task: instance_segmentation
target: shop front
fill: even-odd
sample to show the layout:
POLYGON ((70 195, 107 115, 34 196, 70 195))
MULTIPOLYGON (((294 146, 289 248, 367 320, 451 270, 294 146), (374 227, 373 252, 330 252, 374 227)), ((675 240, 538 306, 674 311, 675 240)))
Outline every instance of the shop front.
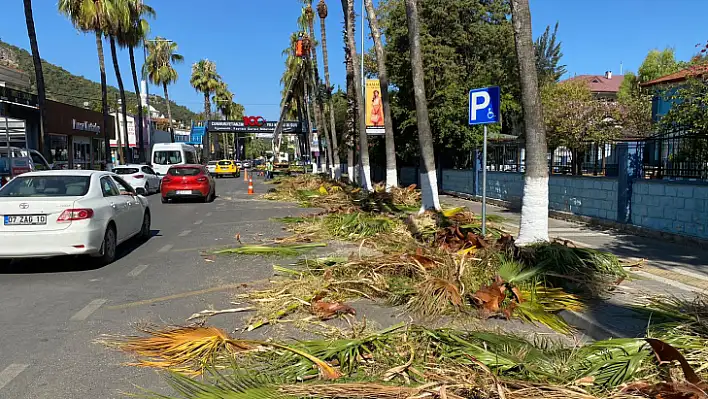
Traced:
MULTIPOLYGON (((55 169, 89 169, 100 170, 105 169, 106 160, 105 153, 105 132, 102 113, 48 100, 47 105, 47 130, 50 136, 50 143, 55 169)), ((109 117, 110 121, 107 131, 109 140, 114 138, 115 133, 113 117, 109 117)))

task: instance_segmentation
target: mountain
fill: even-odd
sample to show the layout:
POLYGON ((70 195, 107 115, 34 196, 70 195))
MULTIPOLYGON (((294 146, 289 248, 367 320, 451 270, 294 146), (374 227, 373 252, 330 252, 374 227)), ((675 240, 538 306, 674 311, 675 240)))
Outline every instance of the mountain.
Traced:
MULTIPOLYGON (((82 76, 77 76, 58 66, 42 60, 47 98, 56 101, 77 106, 83 107, 85 102, 89 102, 89 108, 97 111, 101 111, 101 85, 82 76)), ((28 51, 4 42, 0 41, 0 49, 4 48, 10 55, 16 67, 29 75, 32 86, 32 91, 36 93, 34 67, 32 57, 28 51)), ((173 119, 189 124, 191 120, 198 119, 198 115, 186 107, 182 106, 170 100, 173 119)), ((166 103, 163 97, 150 94, 150 105, 165 115, 167 115, 166 103)), ((126 90, 126 101, 129 112, 134 113, 137 109, 138 102, 134 92, 126 90)), ((108 90, 109 107, 115 110, 119 94, 119 89, 109 85, 108 90)), ((127 88, 133 86, 131 70, 121 70, 127 88)), ((106 54, 107 74, 112 72, 110 54, 106 54)), ((96 57, 96 67, 98 70, 98 62, 96 57)))

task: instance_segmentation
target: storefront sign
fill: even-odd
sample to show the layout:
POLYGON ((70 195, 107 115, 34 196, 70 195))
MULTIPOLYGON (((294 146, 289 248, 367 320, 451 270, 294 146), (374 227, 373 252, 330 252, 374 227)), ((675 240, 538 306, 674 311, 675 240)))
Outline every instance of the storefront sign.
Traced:
POLYGON ((97 134, 101 132, 101 126, 96 123, 92 123, 87 121, 81 122, 75 120, 77 119, 72 119, 72 127, 74 130, 78 130, 92 132, 97 134))
POLYGON ((0 102, 7 102, 12 103, 38 108, 38 99, 36 95, 29 93, 5 87, 0 87, 0 102))
POLYGON ((255 127, 260 127, 264 126, 267 122, 263 117, 259 116, 256 117, 252 116, 247 116, 243 117, 244 126, 255 127))

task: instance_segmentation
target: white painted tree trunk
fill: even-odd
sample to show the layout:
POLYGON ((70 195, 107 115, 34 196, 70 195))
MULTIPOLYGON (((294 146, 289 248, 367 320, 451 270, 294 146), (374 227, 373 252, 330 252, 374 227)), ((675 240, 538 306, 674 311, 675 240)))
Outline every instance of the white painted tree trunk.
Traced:
POLYGON ((520 232, 516 244, 522 246, 532 244, 538 242, 548 241, 548 177, 534 177, 527 174, 525 178, 523 197, 523 202, 520 227, 520 232))
POLYGON ((398 178, 397 169, 395 168, 390 169, 388 164, 387 166, 386 175, 386 191, 390 191, 392 187, 393 188, 398 186, 398 178))
POLYGON ((439 201, 437 177, 436 169, 428 172, 420 174, 422 201, 422 206, 420 210, 421 214, 430 209, 440 210, 441 206, 439 201))

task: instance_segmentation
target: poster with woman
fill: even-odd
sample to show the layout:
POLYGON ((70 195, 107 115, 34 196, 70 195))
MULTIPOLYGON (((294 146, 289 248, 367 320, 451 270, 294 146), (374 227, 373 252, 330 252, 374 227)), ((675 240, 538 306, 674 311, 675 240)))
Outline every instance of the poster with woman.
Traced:
POLYGON ((382 135, 385 133, 384 126, 384 114, 381 94, 380 81, 376 79, 366 80, 366 130, 368 135, 382 135))

